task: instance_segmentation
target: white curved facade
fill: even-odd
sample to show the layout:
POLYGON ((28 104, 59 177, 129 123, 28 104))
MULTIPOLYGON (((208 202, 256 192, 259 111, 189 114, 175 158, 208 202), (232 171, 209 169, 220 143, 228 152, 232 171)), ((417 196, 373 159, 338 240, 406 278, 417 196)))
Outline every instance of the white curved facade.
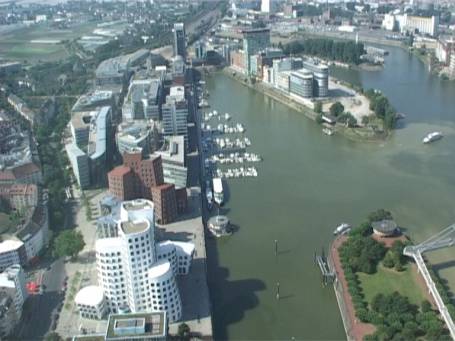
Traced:
POLYGON ((98 239, 96 243, 96 254, 99 286, 101 287, 106 298, 106 305, 111 313, 129 310, 134 313, 165 311, 171 322, 175 322, 182 318, 182 306, 175 275, 188 273, 195 246, 189 243, 173 242, 165 242, 155 245, 154 228, 154 207, 151 201, 143 199, 122 202, 119 208, 119 218, 117 222, 118 237, 98 239))
POLYGON ((181 319, 182 309, 181 301, 178 289, 173 270, 168 260, 160 260, 148 271, 148 277, 150 282, 150 286, 152 299, 152 311, 166 311, 170 322, 174 322, 181 319))
POLYGON ((75 299, 75 303, 79 311, 81 317, 85 318, 94 319, 102 319, 106 312, 106 304, 103 290, 100 286, 92 286, 83 287, 76 295, 75 299))
POLYGON ((107 306, 111 312, 117 312, 120 307, 124 307, 127 303, 126 281, 124 275, 125 272, 122 251, 122 240, 118 238, 106 238, 97 240, 96 245, 96 260, 99 286, 102 288, 107 300, 107 306))

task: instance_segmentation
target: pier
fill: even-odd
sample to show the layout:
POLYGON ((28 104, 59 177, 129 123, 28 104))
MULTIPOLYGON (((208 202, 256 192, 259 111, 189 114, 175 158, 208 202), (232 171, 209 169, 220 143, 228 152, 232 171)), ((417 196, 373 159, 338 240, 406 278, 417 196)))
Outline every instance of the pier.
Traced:
POLYGON ((314 257, 314 261, 315 263, 319 268, 321 272, 322 276, 322 282, 325 287, 328 284, 333 282, 335 278, 335 273, 331 268, 328 261, 326 256, 325 255, 324 249, 322 249, 321 255, 318 255, 315 250, 314 257))

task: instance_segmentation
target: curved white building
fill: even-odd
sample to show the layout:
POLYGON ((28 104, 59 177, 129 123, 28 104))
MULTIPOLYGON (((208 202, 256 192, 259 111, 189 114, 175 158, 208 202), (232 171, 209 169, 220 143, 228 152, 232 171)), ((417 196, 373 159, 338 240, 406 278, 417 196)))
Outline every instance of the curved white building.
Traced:
POLYGON ((99 285, 106 298, 106 305, 111 313, 117 313, 122 311, 141 312, 150 312, 165 311, 171 323, 177 321, 182 317, 182 305, 175 277, 178 274, 185 274, 189 272, 191 261, 194 251, 194 245, 189 243, 167 241, 155 245, 154 228, 154 207, 151 201, 143 199, 122 202, 118 208, 119 212, 111 215, 112 219, 117 225, 117 232, 115 237, 98 239, 96 243, 96 254, 99 285))
POLYGON ((102 319, 106 312, 106 304, 103 290, 101 287, 93 285, 82 288, 76 295, 75 299, 75 303, 79 311, 81 317, 85 318, 94 319, 102 319))
POLYGON ((182 309, 181 301, 178 289, 173 270, 169 261, 165 260, 160 260, 148 271, 148 277, 150 282, 152 298, 152 311, 166 311, 171 322, 172 321, 177 321, 181 319, 182 309))
POLYGON ((118 238, 106 238, 97 240, 96 245, 96 260, 99 286, 103 289, 104 294, 107 300, 107 306, 111 312, 118 312, 118 309, 127 305, 126 284, 124 276, 124 265, 122 255, 122 240, 118 238))

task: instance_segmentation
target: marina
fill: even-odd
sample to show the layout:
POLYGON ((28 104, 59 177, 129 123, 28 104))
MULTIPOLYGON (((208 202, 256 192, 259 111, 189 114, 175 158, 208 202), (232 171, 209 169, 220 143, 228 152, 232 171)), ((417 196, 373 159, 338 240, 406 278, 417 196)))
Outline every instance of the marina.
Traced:
MULTIPOLYGON (((406 119, 398 121, 398 127, 389 139, 378 143, 354 142, 339 135, 328 136, 321 132, 322 127, 282 104, 242 85, 225 75, 213 73, 207 79, 211 105, 220 112, 228 112, 232 117, 229 124, 241 121, 252 144, 247 151, 259 154, 265 161, 252 164, 258 168, 259 176, 253 179, 227 179, 227 199, 221 211, 240 229, 226 240, 215 239, 216 249, 213 254, 218 261, 209 276, 213 303, 215 338, 220 339, 322 339, 339 340, 346 337, 334 292, 321 284, 321 271, 314 261, 314 251, 320 252, 322 246, 327 251, 335 229, 343 222, 358 226, 369 212, 379 208, 390 209, 415 241, 425 240, 441 226, 449 226, 453 221, 453 204, 455 197, 454 117, 452 109, 455 105, 455 85, 429 75, 425 67, 417 58, 398 48, 389 48, 388 67, 376 72, 338 68, 331 70, 335 77, 367 89, 380 89, 390 100, 398 112, 406 112, 406 119), (444 133, 443 139, 423 149, 422 140, 429 132, 440 131, 444 133), (276 258, 273 251, 273 242, 279 240, 279 251, 276 258), (276 282, 280 283, 280 300, 276 299, 276 282), (251 259, 252 251, 257 255, 251 259)), ((453 248, 428 255, 432 265, 447 261, 446 255, 453 252, 453 248)), ((451 283, 455 282, 454 268, 444 268, 439 272, 451 283)), ((218 168, 234 168, 234 165, 218 164, 218 168)), ((217 127, 218 123, 216 118, 207 124, 217 127)))
MULTIPOLYGON (((235 164, 240 164, 257 163, 263 160, 260 154, 245 151, 253 144, 250 138, 244 135, 246 128, 242 123, 230 122, 229 125, 221 122, 231 121, 232 115, 226 112, 223 115, 216 110, 212 110, 202 114, 203 120, 201 124, 201 135, 203 154, 203 159, 205 174, 206 178, 235 179, 254 177, 258 177, 258 171, 256 167, 247 165, 234 168, 227 168, 224 166, 235 164), (233 134, 229 137, 226 137, 227 134, 233 134)), ((207 198, 211 195, 208 193, 207 198)), ((216 192, 214 188, 215 197, 216 192)))

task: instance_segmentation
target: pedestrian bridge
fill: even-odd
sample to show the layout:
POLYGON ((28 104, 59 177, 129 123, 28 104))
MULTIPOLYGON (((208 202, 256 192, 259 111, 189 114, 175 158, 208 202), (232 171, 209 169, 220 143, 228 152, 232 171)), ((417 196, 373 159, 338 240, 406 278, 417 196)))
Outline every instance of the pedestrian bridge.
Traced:
POLYGON ((424 252, 431 251, 455 245, 455 224, 453 224, 427 240, 417 245, 404 247, 403 254, 407 256, 412 257, 415 261, 419 270, 423 277, 427 286, 435 301, 439 311, 444 320, 453 340, 455 340, 455 325, 446 306, 443 301, 427 268, 422 255, 424 252))

